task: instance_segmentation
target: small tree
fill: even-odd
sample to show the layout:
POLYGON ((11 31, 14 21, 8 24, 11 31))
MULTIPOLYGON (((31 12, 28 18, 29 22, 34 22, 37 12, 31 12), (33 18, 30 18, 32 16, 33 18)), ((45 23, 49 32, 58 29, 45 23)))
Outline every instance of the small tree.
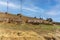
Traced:
POLYGON ((36 18, 36 17, 37 16, 33 17, 36 18))
POLYGON ((8 14, 8 12, 5 12, 5 14, 8 14))
POLYGON ((46 21, 52 22, 54 20, 51 18, 47 18, 46 21))
POLYGON ((16 15, 21 17, 23 15, 20 14, 18 14, 16 15))
POLYGON ((42 20, 44 19, 40 17, 39 19, 42 20))

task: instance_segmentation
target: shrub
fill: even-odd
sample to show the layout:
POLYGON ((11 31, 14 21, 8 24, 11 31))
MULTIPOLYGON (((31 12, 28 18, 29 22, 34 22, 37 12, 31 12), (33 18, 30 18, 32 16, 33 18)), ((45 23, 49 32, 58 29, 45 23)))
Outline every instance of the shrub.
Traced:
POLYGON ((52 22, 54 20, 51 18, 47 18, 46 21, 52 22))

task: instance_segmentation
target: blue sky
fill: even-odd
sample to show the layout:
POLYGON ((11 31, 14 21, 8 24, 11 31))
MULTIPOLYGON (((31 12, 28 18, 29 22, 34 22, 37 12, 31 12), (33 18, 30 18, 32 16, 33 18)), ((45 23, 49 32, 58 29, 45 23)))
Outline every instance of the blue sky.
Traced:
POLYGON ((0 0, 0 12, 6 12, 7 10, 7 1, 9 2, 8 5, 8 12, 11 13, 15 14, 20 13, 26 16, 35 17, 36 15, 37 18, 41 17, 45 19, 47 18, 51 18, 55 21, 60 22, 60 0, 4 0, 0 0), (21 2, 21 1, 22 1, 23 2, 21 2), (21 4, 22 3, 22 6, 21 4), (21 8, 21 7, 22 7, 23 8, 21 8), (22 12, 21 10, 22 9, 22 12))

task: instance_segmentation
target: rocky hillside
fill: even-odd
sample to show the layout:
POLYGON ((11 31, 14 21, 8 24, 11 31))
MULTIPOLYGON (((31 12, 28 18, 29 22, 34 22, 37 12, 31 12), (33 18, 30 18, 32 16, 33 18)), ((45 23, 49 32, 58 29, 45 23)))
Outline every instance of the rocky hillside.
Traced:
POLYGON ((15 15, 13 14, 6 13, 0 12, 0 40, 60 40, 60 25, 57 25, 53 24, 52 26, 52 22, 48 22, 48 21, 35 18, 27 17, 20 14, 15 15))
POLYGON ((9 23, 13 23, 17 24, 24 23, 35 24, 35 25, 38 24, 53 24, 53 23, 42 19, 29 17, 24 16, 20 14, 17 14, 15 15, 5 12, 6 13, 0 12, 0 22, 9 23))

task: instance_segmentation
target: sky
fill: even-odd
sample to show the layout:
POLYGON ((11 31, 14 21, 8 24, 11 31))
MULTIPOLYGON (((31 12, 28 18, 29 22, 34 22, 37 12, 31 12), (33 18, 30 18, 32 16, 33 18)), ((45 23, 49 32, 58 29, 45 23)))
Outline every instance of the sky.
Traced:
POLYGON ((7 6, 8 5, 8 12, 14 14, 21 13, 23 15, 31 17, 35 17, 35 15, 38 19, 39 18, 41 17, 45 19, 48 18, 52 18, 54 21, 59 22, 60 22, 60 0, 7 0, 0 0, 0 12, 7 12, 7 6), (8 4, 7 3, 7 1, 8 1, 8 4))

